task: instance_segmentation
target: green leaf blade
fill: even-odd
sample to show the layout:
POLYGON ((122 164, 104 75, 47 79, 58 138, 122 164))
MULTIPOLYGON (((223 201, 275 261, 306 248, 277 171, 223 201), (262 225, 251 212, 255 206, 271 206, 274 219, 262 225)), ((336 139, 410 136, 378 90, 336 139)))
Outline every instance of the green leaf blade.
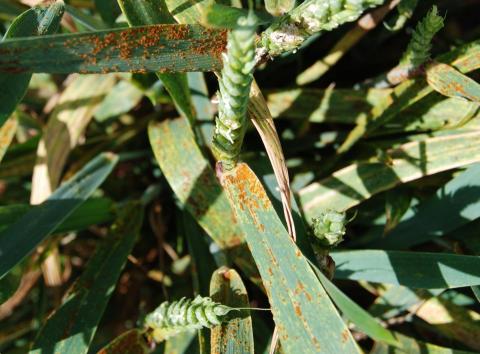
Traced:
POLYGON ((288 234, 267 196, 260 182, 246 164, 239 164, 234 170, 222 176, 224 187, 242 227, 250 249, 260 272, 269 299, 282 346, 286 353, 358 353, 359 351, 348 329, 339 316, 306 260, 288 234))
MULTIPOLYGON (((134 26, 160 24, 175 24, 176 22, 172 15, 170 14, 164 0, 118 0, 123 12, 126 16, 130 26, 134 26)), ((158 76, 173 99, 180 113, 193 121, 193 111, 190 92, 188 85, 187 77, 185 73, 160 73, 159 71, 158 76)))
MULTIPOLYGON (((19 37, 38 36, 54 33, 57 29, 64 12, 64 4, 62 0, 54 3, 48 7, 44 8, 35 7, 28 10, 15 19, 9 28, 3 40, 0 45, 6 41, 19 37)), ((7 71, 0 74, 0 102, 2 102, 0 106, 0 128, 14 111, 19 102, 23 99, 29 84, 31 78, 31 74, 17 74, 15 68, 9 66, 11 73, 7 71)), ((0 51, 1 55, 3 58, 3 52, 0 51)))
POLYGON ((27 213, 14 224, 7 229, 0 233, 0 256, 3 260, 0 263, 0 278, 4 276, 8 271, 25 257, 46 237, 50 234, 81 204, 93 193, 112 171, 118 159, 114 154, 102 154, 93 160, 77 173, 73 178, 56 190, 46 202, 42 204, 40 208, 33 209, 27 213))
POLYGON ((473 131, 430 138, 422 141, 406 143, 398 148, 387 151, 387 156, 391 159, 391 163, 380 162, 358 162, 333 173, 332 176, 303 188, 299 193, 299 201, 308 221, 325 209, 334 209, 338 211, 346 210, 357 205, 375 194, 392 188, 397 185, 419 179, 425 176, 460 167, 480 161, 480 147, 477 142, 480 135, 479 131, 473 131))
POLYGON ((46 36, 39 38, 31 37, 0 42, 0 72, 7 73, 31 73, 35 72, 48 73, 83 73, 134 72, 144 73, 154 71, 165 73, 196 71, 214 71, 221 68, 221 54, 224 50, 226 43, 226 30, 206 29, 197 25, 153 25, 124 29, 120 29, 81 33, 46 36))
POLYGON ((203 155, 197 143, 193 132, 188 122, 184 117, 174 120, 157 123, 152 123, 149 127, 149 139, 156 159, 170 186, 185 208, 221 249, 228 250, 235 261, 245 273, 252 277, 256 276, 257 272, 243 241, 242 231, 234 215, 227 198, 221 187, 209 162, 203 155))
POLYGON ((121 212, 108 237, 89 262, 86 269, 79 279, 75 282, 65 301, 60 307, 48 320, 38 334, 31 353, 43 353, 49 350, 56 352, 79 354, 87 353, 99 322, 117 281, 136 240, 143 220, 143 209, 136 203, 130 203, 121 212))
MULTIPOLYGON (((227 353, 234 354, 239 353, 250 354, 254 354, 254 342, 252 324, 252 320, 249 313, 248 313, 211 329, 211 354, 218 354, 227 353)), ((220 268, 212 276, 210 287, 210 292, 211 298, 215 301, 234 308, 248 308, 250 305, 247 291, 239 275, 234 269, 220 268)), ((238 312, 234 310, 233 315, 238 316, 238 312)))
POLYGON ((337 266, 335 277, 340 279, 363 280, 378 283, 386 283, 405 286, 413 288, 436 289, 441 289, 480 285, 480 257, 438 253, 392 251, 370 250, 362 250, 360 251, 351 251, 333 252, 332 256, 337 266))

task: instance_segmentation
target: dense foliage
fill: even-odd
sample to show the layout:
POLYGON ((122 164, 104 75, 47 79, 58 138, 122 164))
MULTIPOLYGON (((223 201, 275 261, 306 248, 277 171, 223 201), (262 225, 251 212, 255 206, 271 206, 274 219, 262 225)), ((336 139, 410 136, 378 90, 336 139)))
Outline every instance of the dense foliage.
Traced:
POLYGON ((267 0, 263 1, 167 0, 0 0, 0 251, 0 353, 286 353, 372 353, 480 353, 480 83, 480 1, 426 0, 267 0))

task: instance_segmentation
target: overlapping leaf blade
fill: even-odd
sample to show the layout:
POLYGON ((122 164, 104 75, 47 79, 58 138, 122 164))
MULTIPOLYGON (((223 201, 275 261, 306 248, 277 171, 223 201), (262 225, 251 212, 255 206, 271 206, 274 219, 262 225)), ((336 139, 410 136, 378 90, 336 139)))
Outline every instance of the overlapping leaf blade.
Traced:
MULTIPOLYGON (((131 26, 149 25, 158 24, 172 24, 176 23, 174 19, 168 11, 166 4, 163 0, 118 0, 119 3, 131 26)), ((163 73, 159 72, 157 75, 163 83, 165 87, 172 97, 180 113, 184 114, 188 119, 193 120, 193 115, 191 99, 186 74, 182 73, 163 73)))
POLYGON ((456 168, 480 161, 480 146, 477 142, 480 136, 480 132, 475 131, 431 138, 424 140, 405 144, 396 149, 387 151, 387 157, 392 161, 366 162, 359 162, 342 169, 320 182, 314 183, 302 189, 299 193, 299 201, 308 220, 316 216, 322 210, 330 208, 341 211, 348 209, 360 203, 375 194, 389 189, 399 184, 408 182, 429 175, 443 171, 456 168))
POLYGON ((432 198, 408 210, 396 228, 389 233, 387 237, 375 240, 370 245, 375 247, 386 249, 405 249, 411 246, 419 244, 444 235, 480 217, 480 164, 475 164, 454 178, 441 188, 437 192, 432 198))
POLYGON ((149 139, 157 161, 168 182, 179 200, 207 233, 222 249, 229 251, 236 262, 249 276, 255 276, 256 270, 251 262, 251 258, 243 241, 242 231, 233 213, 226 196, 221 187, 209 162, 203 155, 195 140, 193 132, 186 118, 179 118, 174 120, 157 123, 152 123, 149 127, 149 139))
POLYGON ((333 252, 332 256, 337 266, 335 277, 340 279, 363 280, 379 283, 385 283, 401 285, 413 288, 438 289, 452 288, 476 285, 480 285, 480 257, 451 254, 415 252, 370 250, 353 251, 333 252))
POLYGON ((245 236, 261 275, 264 286, 267 292, 283 349, 288 353, 300 352, 305 353, 355 353, 359 352, 351 335, 330 301, 307 261, 289 236, 266 194, 260 182, 246 164, 240 164, 230 173, 225 173, 222 177, 224 187, 244 231, 245 236))
POLYGON ((131 202, 119 214, 117 222, 112 226, 110 234, 92 257, 85 270, 72 286, 63 303, 40 330, 34 343, 31 353, 44 353, 49 351, 74 354, 87 353, 99 322, 109 299, 112 294, 119 276, 136 241, 143 219, 143 208, 136 203, 131 202))
POLYGON ((114 167, 118 158, 112 154, 106 153, 99 156, 90 162, 71 179, 55 191, 48 200, 39 207, 31 210, 11 226, 0 233, 0 278, 4 276, 11 268, 17 264, 31 252, 44 239, 49 235, 77 208, 97 189, 110 173, 114 167))
MULTIPOLYGON (((215 327, 211 331, 211 354, 235 353, 254 354, 254 344, 252 324, 252 320, 247 310, 241 310, 245 313, 236 313, 237 317, 225 323, 215 327)), ((250 305, 246 288, 239 275, 234 269, 220 268, 212 275, 210 286, 210 296, 215 301, 234 308, 248 308, 250 305)))

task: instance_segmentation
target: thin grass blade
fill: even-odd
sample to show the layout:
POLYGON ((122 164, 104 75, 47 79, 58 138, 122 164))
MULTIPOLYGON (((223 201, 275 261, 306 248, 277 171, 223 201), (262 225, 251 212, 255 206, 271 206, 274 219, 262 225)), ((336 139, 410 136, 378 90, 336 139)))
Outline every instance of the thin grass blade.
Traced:
POLYGON ((90 260, 85 270, 73 285, 67 294, 63 303, 47 321, 40 330, 34 343, 31 353, 44 353, 49 351, 63 353, 79 354, 88 352, 89 347, 108 301, 113 292, 116 283, 138 236, 143 218, 143 208, 137 203, 132 202, 119 213, 118 218, 111 228, 109 235, 90 260))
POLYGON ((17 264, 35 249, 36 246, 56 229, 71 213, 87 200, 90 195, 97 189, 111 172, 116 164, 118 157, 110 153, 103 153, 89 163, 66 183, 56 190, 47 201, 42 204, 41 207, 33 209, 27 213, 13 225, 0 233, 0 279, 9 272, 9 270, 17 264))

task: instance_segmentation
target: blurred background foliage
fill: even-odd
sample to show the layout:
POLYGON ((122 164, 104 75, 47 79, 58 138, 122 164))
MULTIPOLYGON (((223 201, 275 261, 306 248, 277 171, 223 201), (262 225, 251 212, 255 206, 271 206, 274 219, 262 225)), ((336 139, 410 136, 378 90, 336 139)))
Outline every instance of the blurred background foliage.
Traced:
MULTIPOLYGON (((389 1, 368 11, 358 20, 309 37, 298 49, 261 61, 254 74, 275 123, 288 169, 293 197, 293 214, 302 253, 321 268, 319 292, 326 290, 360 349, 368 353, 447 353, 480 352, 480 257, 480 88, 479 84, 480 50, 480 0, 404 1, 389 1), (445 26, 432 37, 430 59, 395 77, 416 26, 436 4, 445 26), (312 237, 315 230, 331 227, 340 219, 346 229, 337 228, 344 242, 325 245, 312 237), (315 223, 331 216, 330 209, 345 215, 319 227, 315 223)), ((47 60, 49 47, 40 40, 25 51, 25 62, 51 66, 47 73, 34 73, 28 85, 28 73, 15 73, 7 59, 0 60, 0 96, 6 112, 11 99, 16 108, 5 117, 0 132, 0 349, 1 353, 52 352, 95 353, 124 332, 141 327, 144 317, 162 302, 200 295, 237 307, 270 308, 270 292, 255 252, 251 256, 242 240, 249 217, 236 210, 237 222, 232 222, 231 202, 244 205, 233 181, 222 188, 215 177, 211 145, 218 105, 216 74, 220 68, 214 52, 223 49, 218 43, 211 44, 203 72, 174 73, 177 69, 155 72, 79 74, 79 63, 47 60), (11 98, 16 87, 27 84, 29 88, 19 104, 11 98), (226 273, 232 278, 227 286, 221 282, 226 273), (255 262, 264 280, 262 287, 255 262)), ((148 21, 125 1, 110 0, 69 0, 57 33, 72 34, 160 23, 197 23, 210 28, 230 27, 249 5, 238 0, 189 2, 166 0, 158 18, 154 12, 148 21)), ((275 210, 267 207, 264 216, 266 232, 287 234, 283 225, 282 198, 263 141, 250 123, 240 155, 263 184, 275 210)), ((275 324, 269 311, 252 311, 247 320, 237 320, 225 332, 246 331, 244 343, 228 353, 253 352, 268 353, 275 324)), ((156 346, 155 353, 196 353, 228 352, 219 328, 210 330, 183 333, 156 346)), ((41 1, 0 0, 0 33, 4 36, 16 17, 41 1)), ((273 18, 293 9, 293 1, 255 1, 261 32, 269 26, 273 18)), ((319 328, 325 328, 327 339, 335 310, 330 303, 318 307, 319 328)), ((125 343, 114 343, 106 352, 129 352, 125 343)), ((7 38, 0 45, 0 56, 12 55, 7 38)), ((299 263, 298 278, 306 277, 306 263, 299 263)), ((49 34, 24 30, 14 37, 49 34)), ((196 56, 186 41, 185 55, 196 56)), ((89 59, 90 71, 102 65, 89 59)), ((221 38, 221 32, 212 32, 212 40, 221 38)), ((130 340, 138 344, 145 339, 133 336, 130 340)), ((202 37, 192 30, 192 41, 202 37)), ((335 352, 329 348, 310 352, 335 352)), ((346 345, 344 353, 355 352, 346 345)))

